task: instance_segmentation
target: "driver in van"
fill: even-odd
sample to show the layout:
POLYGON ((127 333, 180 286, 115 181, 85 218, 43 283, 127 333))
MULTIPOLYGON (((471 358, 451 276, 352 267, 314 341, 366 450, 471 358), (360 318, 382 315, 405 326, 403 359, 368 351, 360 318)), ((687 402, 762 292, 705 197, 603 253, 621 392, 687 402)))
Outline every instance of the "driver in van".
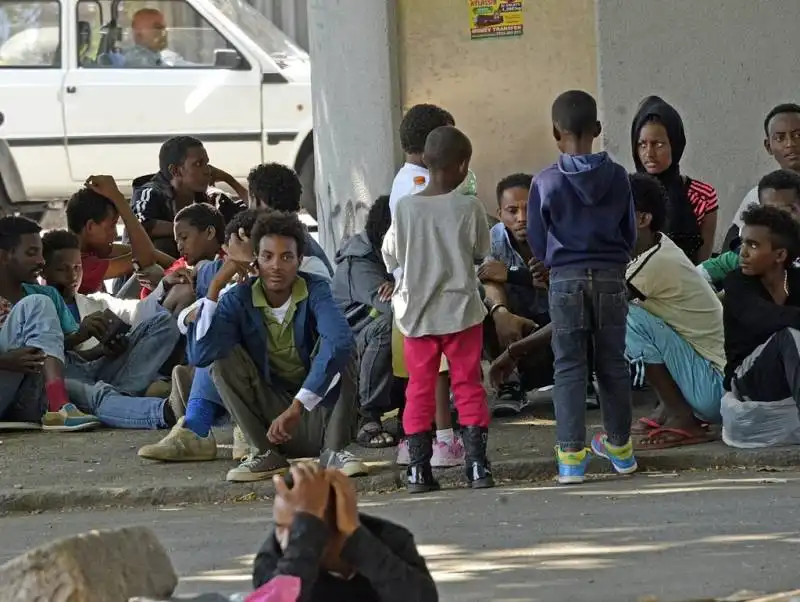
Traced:
POLYGON ((143 8, 135 13, 132 20, 132 28, 135 45, 124 53, 124 66, 132 68, 150 68, 167 66, 162 57, 162 51, 166 50, 168 41, 166 20, 164 16, 159 10, 152 8, 143 8))

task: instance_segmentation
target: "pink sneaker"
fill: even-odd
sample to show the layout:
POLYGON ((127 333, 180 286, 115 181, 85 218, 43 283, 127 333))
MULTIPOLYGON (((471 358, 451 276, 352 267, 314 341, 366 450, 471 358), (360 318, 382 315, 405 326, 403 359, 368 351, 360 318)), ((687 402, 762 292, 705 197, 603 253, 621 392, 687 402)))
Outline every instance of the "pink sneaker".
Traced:
POLYGON ((397 455, 396 464, 400 466, 407 466, 410 462, 408 443, 407 439, 402 439, 398 445, 398 451, 397 455))
POLYGON ((437 468, 446 468, 464 465, 465 459, 465 450, 461 438, 456 436, 452 444, 436 441, 433 444, 433 452, 431 462, 431 466, 437 468))

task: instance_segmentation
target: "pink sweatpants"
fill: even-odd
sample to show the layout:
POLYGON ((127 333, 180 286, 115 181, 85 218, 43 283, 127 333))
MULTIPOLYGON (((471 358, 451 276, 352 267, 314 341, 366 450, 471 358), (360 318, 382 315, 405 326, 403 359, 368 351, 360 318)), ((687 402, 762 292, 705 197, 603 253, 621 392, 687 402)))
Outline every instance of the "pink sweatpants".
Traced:
POLYGON ((404 355, 409 377, 409 382, 406 391, 406 404, 403 416, 403 427, 406 434, 411 435, 430 430, 434 420, 436 408, 435 396, 436 384, 439 373, 440 358, 443 353, 449 364, 450 381, 461 426, 488 427, 490 419, 487 398, 481 379, 481 362, 483 335, 482 323, 460 332, 444 335, 431 335, 413 338, 407 337, 404 341, 404 355))

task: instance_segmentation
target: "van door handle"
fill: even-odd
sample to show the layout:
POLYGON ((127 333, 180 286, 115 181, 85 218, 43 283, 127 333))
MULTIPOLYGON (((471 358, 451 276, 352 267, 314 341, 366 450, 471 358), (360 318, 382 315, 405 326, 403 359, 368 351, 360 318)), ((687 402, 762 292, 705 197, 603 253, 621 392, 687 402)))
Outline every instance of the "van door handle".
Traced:
POLYGON ((66 88, 66 92, 69 94, 73 94, 76 93, 76 87, 74 86, 67 86, 66 88))

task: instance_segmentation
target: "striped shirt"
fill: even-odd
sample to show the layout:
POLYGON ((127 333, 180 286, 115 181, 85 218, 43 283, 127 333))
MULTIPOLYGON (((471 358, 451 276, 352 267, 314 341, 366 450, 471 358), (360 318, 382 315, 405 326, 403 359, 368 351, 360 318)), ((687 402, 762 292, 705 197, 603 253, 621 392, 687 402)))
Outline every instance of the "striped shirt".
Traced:
POLYGON ((697 220, 698 224, 701 224, 706 216, 718 210, 718 196, 716 190, 710 185, 691 178, 687 192, 692 208, 697 220))

